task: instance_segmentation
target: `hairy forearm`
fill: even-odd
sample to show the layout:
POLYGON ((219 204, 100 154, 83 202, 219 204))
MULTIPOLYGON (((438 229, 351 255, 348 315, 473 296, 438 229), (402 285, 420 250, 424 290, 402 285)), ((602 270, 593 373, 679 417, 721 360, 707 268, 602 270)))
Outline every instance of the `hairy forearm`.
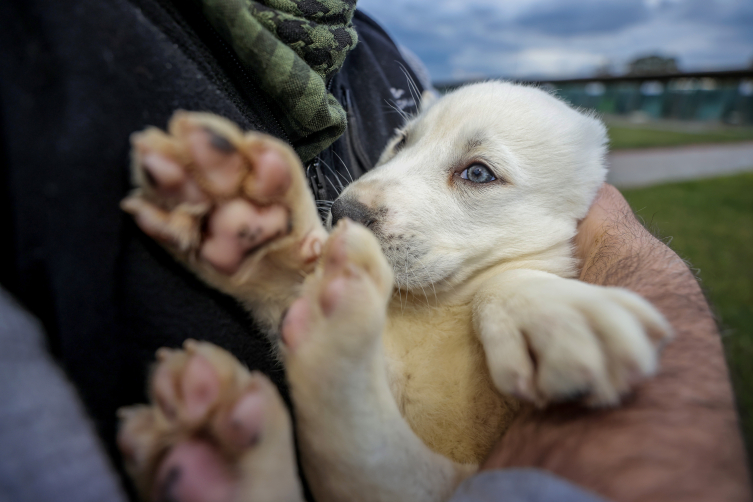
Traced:
POLYGON ((675 330, 675 339, 663 351, 659 375, 641 386, 621 408, 594 411, 575 406, 564 406, 542 411, 528 409, 518 418, 483 468, 523 466, 544 468, 617 501, 687 500, 730 501, 750 500, 747 467, 721 343, 711 311, 697 282, 685 263, 672 251, 643 228, 625 205, 623 210, 601 215, 600 224, 581 232, 579 238, 595 242, 590 246, 578 246, 585 254, 581 279, 595 284, 624 287, 639 293, 654 304, 667 318, 675 330))

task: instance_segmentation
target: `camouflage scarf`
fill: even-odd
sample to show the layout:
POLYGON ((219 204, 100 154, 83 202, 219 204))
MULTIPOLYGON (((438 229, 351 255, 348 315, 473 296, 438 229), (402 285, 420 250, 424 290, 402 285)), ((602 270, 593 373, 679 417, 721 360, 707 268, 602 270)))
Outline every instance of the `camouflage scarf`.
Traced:
POLYGON ((213 26, 232 47, 247 71, 256 76, 257 82, 264 92, 273 98, 286 113, 281 119, 283 126, 299 156, 306 163, 336 140, 346 129, 346 113, 336 99, 327 90, 326 83, 341 67, 347 54, 357 44, 357 36, 351 22, 357 0, 200 0, 205 14, 213 26))

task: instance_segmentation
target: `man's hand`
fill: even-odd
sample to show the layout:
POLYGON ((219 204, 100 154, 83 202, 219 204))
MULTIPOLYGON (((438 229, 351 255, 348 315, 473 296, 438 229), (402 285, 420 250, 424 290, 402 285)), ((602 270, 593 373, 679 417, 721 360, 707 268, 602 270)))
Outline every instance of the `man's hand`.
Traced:
POLYGON ((625 287, 643 296, 657 307, 674 327, 676 337, 663 352, 659 375, 638 388, 635 396, 616 409, 587 410, 571 404, 541 411, 528 409, 519 416, 482 468, 536 467, 545 469, 616 501, 749 501, 751 496, 746 459, 720 339, 711 311, 695 278, 686 265, 673 251, 653 236, 637 221, 625 199, 614 187, 605 184, 580 228, 575 243, 583 264, 580 279, 594 284, 625 287))

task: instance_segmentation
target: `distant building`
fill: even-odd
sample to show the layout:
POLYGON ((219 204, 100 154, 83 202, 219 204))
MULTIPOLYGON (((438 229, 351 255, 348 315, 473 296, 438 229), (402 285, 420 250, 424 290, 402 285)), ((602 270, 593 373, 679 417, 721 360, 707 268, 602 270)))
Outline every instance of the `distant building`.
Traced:
POLYGON ((630 62, 628 66, 628 75, 637 76, 662 75, 674 74, 679 73, 676 58, 670 57, 664 57, 657 55, 652 55, 638 58, 630 62))

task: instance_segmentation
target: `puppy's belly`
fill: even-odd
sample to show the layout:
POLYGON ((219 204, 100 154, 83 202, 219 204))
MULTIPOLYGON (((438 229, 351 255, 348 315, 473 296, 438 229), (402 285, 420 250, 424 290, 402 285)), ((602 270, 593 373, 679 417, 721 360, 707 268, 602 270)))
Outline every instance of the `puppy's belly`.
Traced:
POLYGON ((384 341, 392 392, 404 417, 417 435, 433 450, 461 463, 478 463, 483 460, 514 418, 519 406, 515 399, 502 396, 495 388, 489 375, 482 346, 473 332, 470 308, 466 304, 457 307, 407 309, 391 308, 384 341))

